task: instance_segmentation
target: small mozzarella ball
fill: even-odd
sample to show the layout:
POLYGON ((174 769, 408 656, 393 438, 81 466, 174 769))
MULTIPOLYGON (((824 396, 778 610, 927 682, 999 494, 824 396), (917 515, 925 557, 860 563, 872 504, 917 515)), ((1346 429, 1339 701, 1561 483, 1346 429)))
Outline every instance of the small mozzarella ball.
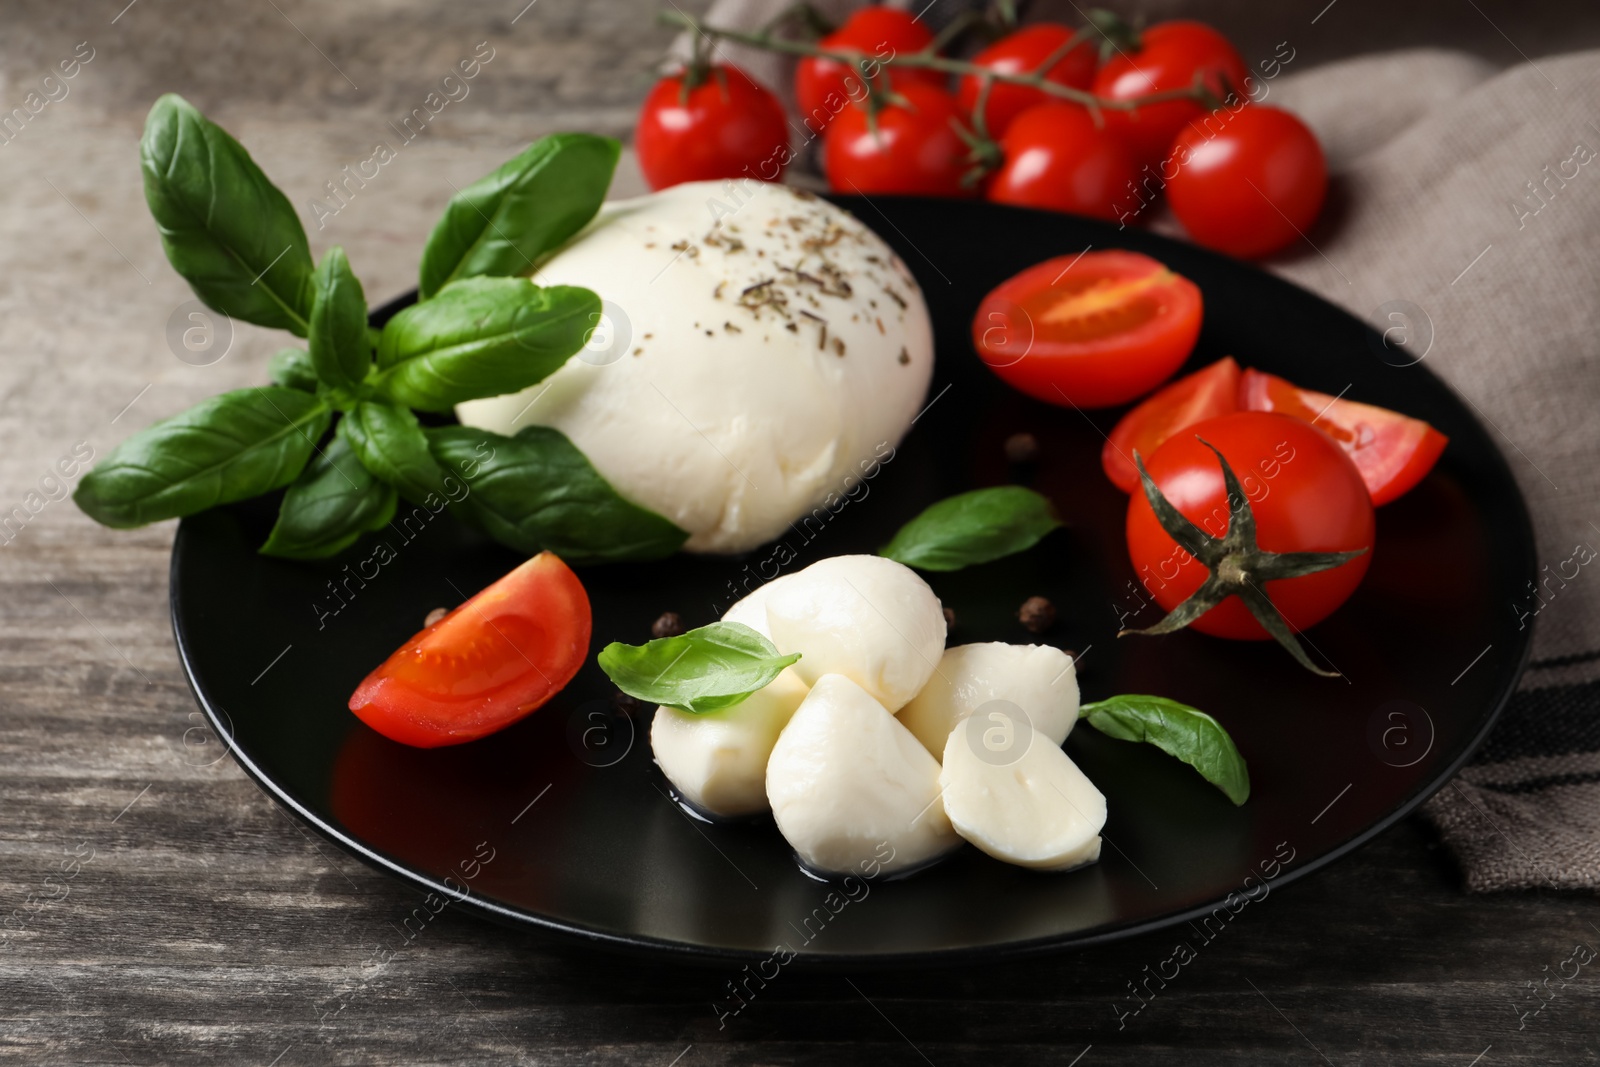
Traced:
POLYGON ((957 833, 984 852, 1003 861, 1035 869, 1062 870, 1096 861, 1100 853, 1100 832, 1106 820, 1106 798, 1060 748, 1022 722, 984 714, 964 720, 947 736, 939 779, 945 810, 957 833))
MULTIPOLYGON (((734 818, 767 810, 765 783, 767 761, 778 736, 809 689, 792 668, 786 668, 774 681, 731 708, 704 714, 691 714, 669 707, 658 707, 652 724, 651 743, 657 764, 681 795, 710 814, 734 818)), ((726 610, 722 621, 741 623, 770 639, 765 604, 772 591, 795 576, 789 574, 761 585, 726 610)))
POLYGON ((846 676, 831 674, 820 677, 777 740, 767 767, 766 788, 777 826, 807 866, 824 873, 880 873, 917 866, 960 844, 939 802, 939 765, 901 724, 867 692, 846 676))
POLYGON ((977 709, 992 701, 1008 701, 1025 712, 1033 728, 1059 748, 1077 721, 1080 699, 1073 658, 1062 650, 1047 645, 1017 645, 995 642, 956 646, 945 651, 932 678, 899 713, 900 719, 936 758, 941 758, 950 732, 977 709))
POLYGON ((881 556, 849 555, 824 559, 785 579, 765 600, 772 639, 782 653, 802 653, 794 669, 811 685, 826 674, 841 674, 854 682, 892 713, 902 707, 920 690, 934 672, 944 648, 946 626, 940 602, 926 582, 907 566, 881 556))
POLYGON ((787 670, 774 681, 733 707, 705 714, 690 714, 671 707, 658 707, 652 724, 651 743, 654 756, 663 773, 683 797, 712 815, 732 817, 758 813, 767 809, 766 778, 767 762, 778 737, 807 694, 807 687, 787 670))

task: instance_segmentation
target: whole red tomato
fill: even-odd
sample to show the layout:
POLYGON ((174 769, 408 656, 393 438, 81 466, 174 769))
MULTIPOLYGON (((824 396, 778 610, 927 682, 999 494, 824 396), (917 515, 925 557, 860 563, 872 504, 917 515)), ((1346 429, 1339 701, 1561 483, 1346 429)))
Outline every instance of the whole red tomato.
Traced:
MULTIPOLYGON (((1034 73, 1075 35, 1068 27, 1052 23, 1037 23, 1012 33, 977 54, 971 62, 986 68, 1008 74, 1034 73)), ((1043 89, 995 81, 991 87, 983 116, 985 130, 993 139, 1003 137, 1016 117, 1029 108, 1052 99, 1043 89)), ((1072 88, 1087 90, 1093 82, 1096 65, 1095 47, 1085 40, 1069 50, 1052 65, 1045 76, 1048 81, 1072 88)), ((964 111, 974 115, 984 79, 976 75, 966 75, 960 82, 957 98, 964 111)))
MULTIPOLYGON (((1142 33, 1138 50, 1113 56, 1097 73, 1092 86, 1095 95, 1121 101, 1161 91, 1189 88, 1199 73, 1208 89, 1221 100, 1229 93, 1245 94, 1248 69, 1234 48, 1221 33, 1199 22, 1179 20, 1156 24, 1142 33)), ((1146 106, 1130 111, 1106 110, 1106 125, 1127 144, 1139 164, 1160 162, 1185 123, 1204 114, 1203 106, 1192 100, 1174 100, 1146 106)))
MULTIPOLYGON (((1348 599, 1367 572, 1375 533, 1374 511, 1361 475, 1345 452, 1323 432, 1293 417, 1245 410, 1206 420, 1175 434, 1144 460, 1148 473, 1166 498, 1186 517, 1212 537, 1221 538, 1230 526, 1230 512, 1220 463, 1201 438, 1225 455, 1252 507, 1258 547, 1272 553, 1368 551, 1329 570, 1264 583, 1266 594, 1293 631, 1301 631, 1324 619, 1348 599)), ((1208 576, 1208 567, 1179 547, 1162 527, 1142 490, 1131 495, 1126 521, 1127 548, 1139 579, 1161 607, 1170 611, 1196 591, 1208 576)), ((1236 596, 1231 596, 1192 623, 1191 628, 1220 637, 1253 640, 1271 637, 1236 596)))
POLYGON ((976 196, 976 186, 963 181, 969 169, 970 150, 961 135, 962 114, 952 93, 922 84, 910 84, 896 90, 901 102, 883 106, 872 118, 865 106, 852 105, 838 116, 824 142, 824 168, 831 190, 842 193, 876 193, 955 197, 976 196))
POLYGON ((1262 257, 1293 242, 1315 223, 1326 193, 1327 169, 1321 148, 1313 132, 1295 116, 1278 108, 1263 105, 1246 107, 1235 113, 1221 112, 1189 125, 1172 144, 1172 165, 1176 171, 1166 185, 1172 209, 1196 243, 1244 258, 1262 257))
MULTIPOLYGON (((876 84, 884 84, 876 72, 878 64, 893 57, 922 51, 934 40, 931 32, 907 12, 880 6, 871 6, 855 11, 841 27, 818 42, 819 47, 832 51, 853 52, 875 62, 867 69, 876 84)), ((853 102, 861 102, 867 91, 860 70, 850 64, 822 57, 802 58, 796 69, 795 91, 802 122, 818 136, 853 102)), ((887 70, 889 87, 900 90, 913 83, 942 88, 945 76, 932 70, 901 67, 887 70)))
POLYGON ((686 88, 684 73, 660 79, 646 98, 639 115, 634 142, 643 174, 653 190, 692 181, 745 177, 769 181, 777 179, 790 158, 789 131, 781 103, 775 95, 735 67, 722 65, 711 67, 699 83, 686 88))
POLYGON ((985 195, 990 201, 1055 210, 1115 221, 1135 200, 1130 188, 1139 171, 1124 145, 1103 127, 1096 124, 1085 107, 1071 102, 1037 104, 1015 118, 1000 143, 1003 163, 985 185, 985 195))

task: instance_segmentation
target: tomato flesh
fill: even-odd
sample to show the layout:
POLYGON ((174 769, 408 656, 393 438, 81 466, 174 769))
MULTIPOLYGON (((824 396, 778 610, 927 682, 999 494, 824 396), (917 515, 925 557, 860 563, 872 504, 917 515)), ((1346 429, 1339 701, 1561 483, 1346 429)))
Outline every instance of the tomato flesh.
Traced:
MULTIPOLYGON (((1217 447, 1229 461, 1253 510, 1259 547, 1275 553, 1368 551, 1332 569, 1266 583, 1264 590, 1293 631, 1301 631, 1323 620, 1350 597, 1368 570, 1375 533, 1374 508, 1352 460, 1330 437, 1301 420, 1274 413, 1240 411, 1203 421, 1172 437, 1144 462, 1155 484, 1179 511, 1213 538, 1225 535, 1231 522, 1221 465, 1200 438, 1217 447)), ((1161 526, 1143 492, 1131 495, 1125 524, 1129 554, 1139 580, 1161 608, 1169 612, 1197 590, 1210 573, 1204 564, 1180 548, 1161 526)), ((1265 641, 1271 637, 1237 597, 1230 597, 1192 623, 1189 628, 1224 638, 1265 641)), ((1153 614, 1136 619, 1138 628, 1155 623, 1153 614)))
POLYGON ((1141 482, 1133 460, 1135 453, 1146 460, 1176 432, 1195 423, 1237 410, 1240 370, 1232 356, 1225 358, 1166 386, 1129 411, 1116 425, 1102 449, 1102 466, 1109 479, 1125 492, 1134 492, 1141 482))
POLYGON ((363 681, 349 700, 350 710, 375 730, 393 740, 418 747, 435 747, 472 741, 510 725, 545 703, 568 683, 582 665, 588 653, 592 624, 588 595, 574 573, 556 556, 546 551, 529 560, 411 638, 363 681))
POLYGON ((1127 402, 1160 384, 1187 359, 1198 337, 1203 311, 1199 288, 1152 258, 1133 252, 1110 250, 1052 259, 1031 267, 998 286, 983 299, 973 323, 974 344, 985 363, 1012 386, 1046 402, 1083 408, 1110 406, 1127 402))
POLYGON ((1240 381, 1240 407, 1250 410, 1283 413, 1312 424, 1332 438, 1349 455, 1362 476, 1375 506, 1385 504, 1407 493, 1434 467, 1449 439, 1426 422, 1383 408, 1338 398, 1298 387, 1282 378, 1248 369, 1240 381))

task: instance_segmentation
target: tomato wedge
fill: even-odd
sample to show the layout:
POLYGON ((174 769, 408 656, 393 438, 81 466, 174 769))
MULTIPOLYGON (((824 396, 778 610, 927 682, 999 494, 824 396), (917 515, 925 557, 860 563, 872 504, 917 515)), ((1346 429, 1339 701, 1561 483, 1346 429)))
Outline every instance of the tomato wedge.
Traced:
POLYGON ((1199 335, 1203 303, 1197 286, 1148 256, 1118 249, 1054 258, 1024 270, 986 295, 973 321, 973 343, 984 362, 1012 387, 1046 402, 1083 408, 1114 406, 1133 399, 1163 382, 1187 359, 1199 335))
POLYGON ((571 680, 587 657, 593 623, 587 594, 576 575, 556 555, 541 552, 411 638, 363 681, 349 700, 349 708, 368 725, 391 740, 418 747, 435 747, 473 741, 514 723, 545 703, 571 680))
POLYGON ((1136 450, 1146 461, 1174 433, 1192 424, 1237 410, 1240 370, 1232 356, 1225 358, 1164 387, 1130 410, 1116 425, 1102 450, 1102 466, 1109 479, 1125 492, 1133 492, 1139 485, 1139 477, 1132 458, 1136 450))
POLYGON ((1246 370, 1240 382, 1240 406, 1246 410, 1282 412, 1314 425, 1332 437, 1351 457, 1362 476, 1375 507, 1389 502, 1407 493, 1433 468, 1449 439, 1426 422, 1383 408, 1342 399, 1298 387, 1282 378, 1254 370, 1246 370))

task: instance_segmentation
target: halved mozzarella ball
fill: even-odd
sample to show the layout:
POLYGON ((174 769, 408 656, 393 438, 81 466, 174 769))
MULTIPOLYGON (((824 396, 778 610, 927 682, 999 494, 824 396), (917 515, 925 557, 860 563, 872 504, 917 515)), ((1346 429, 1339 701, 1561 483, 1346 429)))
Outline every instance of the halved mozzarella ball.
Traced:
POLYGON ((771 638, 782 653, 801 652, 802 658, 793 669, 811 685, 826 674, 841 674, 853 681, 891 713, 901 708, 920 690, 934 672, 944 648, 946 626, 940 602, 927 583, 911 569, 887 558, 869 555, 849 555, 826 558, 787 578, 765 598, 771 638))
POLYGON ((1079 712, 1079 691, 1072 657, 1060 649, 1045 645, 1017 645, 995 642, 957 646, 944 651, 936 672, 912 700, 899 712, 900 719, 936 758, 941 758, 952 730, 977 709, 992 701, 1007 701, 1024 711, 1033 728, 1059 748, 1073 727, 1079 712))
POLYGON ((778 739, 767 766, 766 788, 777 826, 805 864, 821 873, 879 873, 915 867, 960 844, 939 801, 939 766, 903 725, 866 691, 844 675, 828 674, 819 678, 778 739))
MULTIPOLYGON (((733 818, 765 811, 768 805, 765 788, 766 765, 777 738, 809 689, 792 668, 786 668, 774 681, 730 709, 704 714, 691 714, 667 707, 658 707, 652 724, 651 745, 658 766, 681 795, 710 814, 733 818)), ((726 610, 722 621, 742 623, 769 638, 765 604, 772 591, 795 576, 788 574, 758 587, 726 610)))
POLYGON ((757 813, 767 809, 766 776, 768 760, 778 737, 807 694, 807 687, 787 669, 774 681, 733 707, 705 714, 690 714, 671 707, 658 707, 652 724, 651 745, 658 766, 683 797, 712 815, 732 817, 757 813))
POLYGON ((947 737, 939 779, 946 813, 957 833, 982 851, 1002 861, 1037 869, 1062 870, 1098 860, 1106 814, 1106 799, 1060 748, 1022 722, 991 724, 977 716, 958 725, 947 737), (988 743, 990 730, 996 743, 988 743))

